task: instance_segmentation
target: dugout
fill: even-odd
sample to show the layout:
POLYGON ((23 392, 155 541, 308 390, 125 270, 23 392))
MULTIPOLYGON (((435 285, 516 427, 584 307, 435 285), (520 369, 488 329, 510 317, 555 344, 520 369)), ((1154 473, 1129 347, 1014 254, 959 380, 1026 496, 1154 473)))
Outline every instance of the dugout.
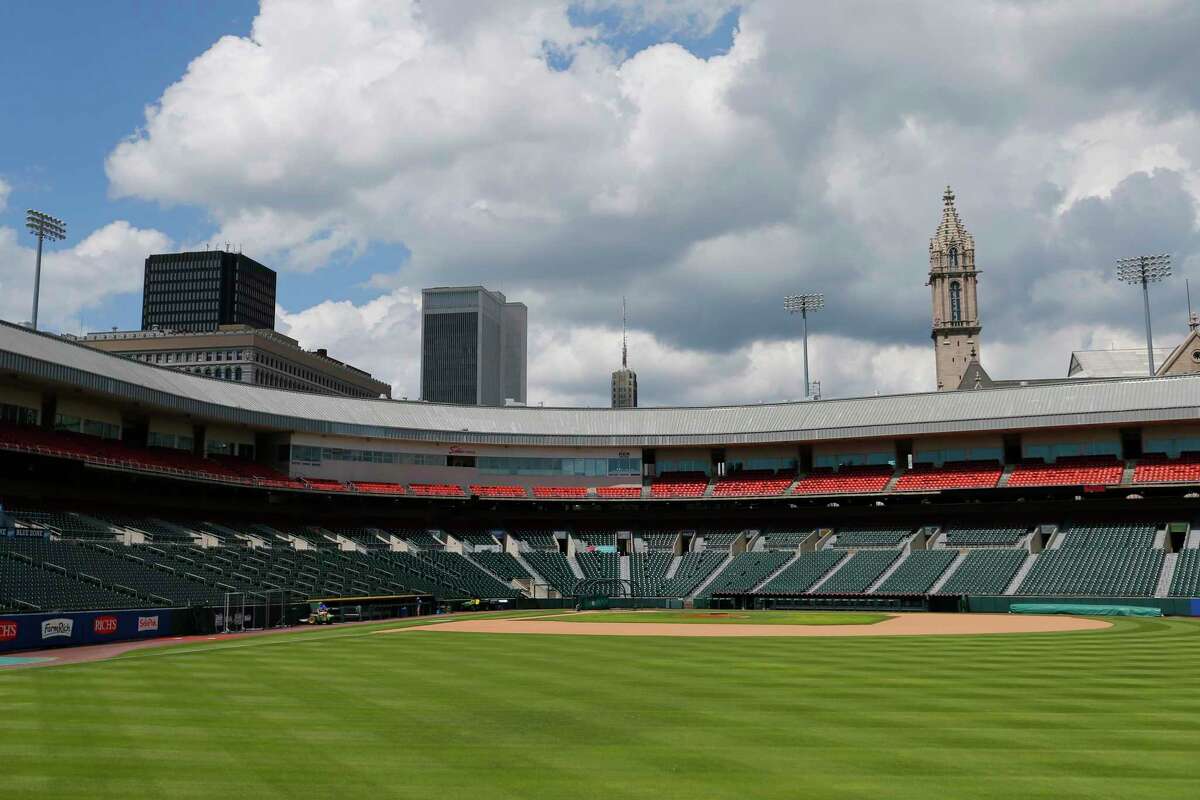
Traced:
POLYGON ((709 608, 731 610, 813 610, 836 611, 914 612, 927 611, 952 612, 964 610, 960 598, 956 596, 943 597, 923 595, 890 594, 853 594, 835 595, 716 593, 711 597, 709 608))

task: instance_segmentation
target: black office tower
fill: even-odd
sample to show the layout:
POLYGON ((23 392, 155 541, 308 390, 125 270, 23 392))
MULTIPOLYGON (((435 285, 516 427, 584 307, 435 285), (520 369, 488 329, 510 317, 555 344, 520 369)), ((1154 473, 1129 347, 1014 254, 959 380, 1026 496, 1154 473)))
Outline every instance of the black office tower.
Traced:
POLYGON ((276 272, 242 254, 222 251, 153 254, 146 259, 143 297, 142 330, 150 330, 155 328, 197 332, 214 331, 221 325, 243 324, 258 329, 273 329, 275 319, 276 272))

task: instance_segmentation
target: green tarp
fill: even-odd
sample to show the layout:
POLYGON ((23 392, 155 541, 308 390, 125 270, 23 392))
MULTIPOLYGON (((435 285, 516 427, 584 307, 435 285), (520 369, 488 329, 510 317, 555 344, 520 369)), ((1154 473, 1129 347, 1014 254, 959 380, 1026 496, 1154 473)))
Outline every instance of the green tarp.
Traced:
POLYGON ((1163 616, 1161 609, 1154 607, 1115 605, 1065 604, 1033 603, 1015 603, 1010 606, 1010 613, 1029 614, 1059 614, 1101 616, 1130 616, 1159 617, 1163 616))

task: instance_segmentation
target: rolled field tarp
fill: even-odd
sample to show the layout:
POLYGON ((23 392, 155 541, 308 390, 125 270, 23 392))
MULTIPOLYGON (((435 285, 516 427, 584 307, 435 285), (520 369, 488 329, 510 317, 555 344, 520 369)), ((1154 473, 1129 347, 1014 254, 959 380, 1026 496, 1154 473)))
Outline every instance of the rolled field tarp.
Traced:
POLYGON ((1017 603, 1010 606, 1010 612, 1020 614, 1055 614, 1101 616, 1126 616, 1159 617, 1164 615, 1159 607, 1114 605, 1027 603, 1017 603))

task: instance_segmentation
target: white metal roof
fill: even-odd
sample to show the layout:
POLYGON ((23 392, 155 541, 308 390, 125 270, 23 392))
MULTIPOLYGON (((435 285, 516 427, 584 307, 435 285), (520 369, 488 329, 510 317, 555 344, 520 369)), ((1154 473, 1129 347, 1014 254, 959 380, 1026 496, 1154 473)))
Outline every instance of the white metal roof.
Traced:
MULTIPOLYGON (((1139 349, 1121 349, 1078 351, 1072 353, 1068 373, 1068 377, 1087 378, 1135 378, 1148 376, 1148 362, 1145 348, 1139 349)), ((1154 362, 1157 368, 1173 352, 1173 348, 1154 348, 1154 362)))
POLYGON ((794 442, 1105 424, 1132 424, 1157 421, 1194 421, 1200 419, 1200 376, 1053 384, 963 392, 944 392, 740 406, 615 409, 600 408, 474 407, 391 400, 355 399, 280 390, 216 380, 130 360, 55 337, 0 322, 0 370, 20 377, 68 386, 119 402, 138 403, 144 409, 189 414, 199 419, 276 430, 444 442, 580 446, 726 445, 748 443, 794 442))

